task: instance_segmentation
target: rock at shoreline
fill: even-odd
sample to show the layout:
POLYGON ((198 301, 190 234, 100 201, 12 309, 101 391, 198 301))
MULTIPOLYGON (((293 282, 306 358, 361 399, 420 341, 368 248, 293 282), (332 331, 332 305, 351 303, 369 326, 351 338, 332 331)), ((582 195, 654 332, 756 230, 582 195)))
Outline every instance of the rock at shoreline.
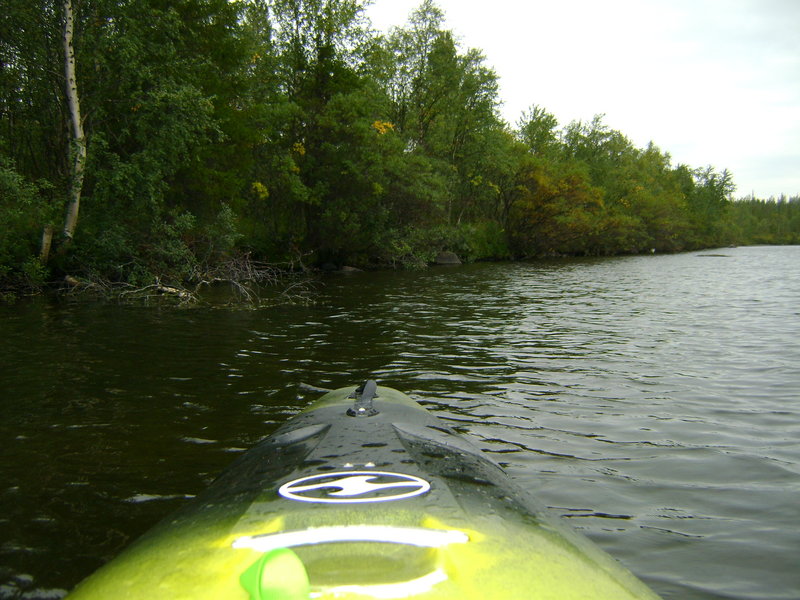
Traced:
POLYGON ((339 267, 332 263, 324 263, 320 268, 321 271, 328 273, 351 273, 362 272, 363 270, 355 267, 349 266, 345 266, 339 267))
POLYGON ((434 261, 434 264, 439 265, 459 265, 463 263, 459 258, 454 252, 450 251, 443 251, 439 252, 434 261))

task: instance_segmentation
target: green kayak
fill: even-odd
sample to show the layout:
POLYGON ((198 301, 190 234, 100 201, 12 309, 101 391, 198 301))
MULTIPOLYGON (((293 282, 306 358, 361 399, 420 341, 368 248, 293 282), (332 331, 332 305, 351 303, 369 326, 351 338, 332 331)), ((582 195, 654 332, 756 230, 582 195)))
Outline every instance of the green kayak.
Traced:
POLYGON ((403 393, 368 382, 358 388, 334 390, 239 458, 205 492, 151 530, 116 558, 85 580, 67 597, 72 600, 140 599, 323 600, 418 598, 422 599, 483 600, 655 599, 659 598, 635 576, 584 537, 543 515, 526 492, 519 489, 498 465, 403 393))

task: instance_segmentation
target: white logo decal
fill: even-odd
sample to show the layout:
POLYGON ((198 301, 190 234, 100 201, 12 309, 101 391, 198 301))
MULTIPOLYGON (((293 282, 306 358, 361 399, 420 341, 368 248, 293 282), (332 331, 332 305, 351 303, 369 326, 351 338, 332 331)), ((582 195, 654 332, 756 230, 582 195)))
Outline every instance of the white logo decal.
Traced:
POLYGON ((278 491, 279 495, 297 501, 327 503, 359 503, 388 501, 409 498, 426 493, 430 488, 430 484, 421 478, 405 474, 377 471, 346 471, 309 476, 289 482, 281 486, 278 491), (399 492, 391 492, 399 488, 399 492))

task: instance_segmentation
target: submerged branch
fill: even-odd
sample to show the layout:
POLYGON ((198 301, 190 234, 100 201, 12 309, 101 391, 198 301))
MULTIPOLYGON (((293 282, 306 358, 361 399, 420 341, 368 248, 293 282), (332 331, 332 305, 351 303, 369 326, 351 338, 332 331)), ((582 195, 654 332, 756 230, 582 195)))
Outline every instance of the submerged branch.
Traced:
POLYGON ((198 293, 204 287, 220 283, 229 285, 240 302, 255 306, 272 303, 309 303, 316 285, 306 269, 298 272, 293 269, 294 264, 282 265, 255 260, 247 253, 231 257, 204 270, 196 269, 192 278, 196 283, 193 292, 198 293), (265 292, 271 288, 278 291, 277 297, 280 301, 265 302, 265 292))
POLYGON ((196 266, 187 281, 165 283, 160 276, 154 276, 153 284, 137 285, 125 282, 116 282, 97 277, 83 278, 66 275, 60 290, 68 296, 90 296, 127 303, 163 303, 181 306, 189 306, 203 304, 256 307, 278 304, 296 303, 309 304, 316 289, 316 282, 308 271, 295 271, 292 264, 285 265, 275 264, 254 260, 249 253, 227 257, 223 262, 202 266, 196 266), (225 293, 225 301, 209 300, 209 291, 219 285, 228 286, 233 295, 225 293))

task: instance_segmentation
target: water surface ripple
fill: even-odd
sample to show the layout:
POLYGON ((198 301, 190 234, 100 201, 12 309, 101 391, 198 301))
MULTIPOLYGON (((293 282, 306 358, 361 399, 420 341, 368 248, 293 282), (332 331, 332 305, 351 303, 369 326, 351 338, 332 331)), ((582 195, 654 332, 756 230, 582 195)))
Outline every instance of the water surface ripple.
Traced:
POLYGON ((632 569, 666 599, 796 600, 800 595, 800 247, 754 247, 658 256, 475 265, 413 273, 366 273, 326 279, 317 305, 252 311, 155 309, 31 302, 0 308, 2 408, 0 463, 0 598, 56 598, 162 517, 204 488, 233 458, 317 397, 300 384, 338 388, 372 376, 415 397, 502 462, 518 483, 632 569))

